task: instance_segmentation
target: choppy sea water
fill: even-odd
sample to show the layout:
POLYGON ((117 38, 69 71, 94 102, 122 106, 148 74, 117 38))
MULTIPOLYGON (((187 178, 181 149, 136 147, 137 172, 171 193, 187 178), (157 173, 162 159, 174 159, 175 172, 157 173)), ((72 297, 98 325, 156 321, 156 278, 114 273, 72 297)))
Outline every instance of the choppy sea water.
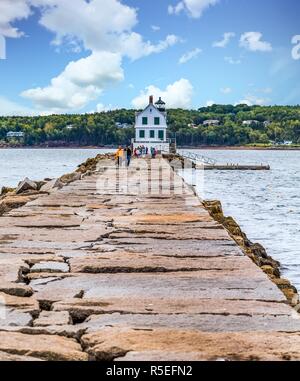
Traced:
MULTIPOLYGON (((193 151, 214 159, 220 164, 228 163, 251 164, 267 164, 271 165, 271 171, 204 171, 204 180, 199 176, 194 177, 198 183, 197 187, 199 195, 202 199, 217 199, 222 202, 225 215, 234 217, 251 240, 262 244, 273 258, 281 262, 283 276, 289 279, 300 291, 300 151, 239 151, 217 150, 197 150, 193 151)), ((186 174, 186 180, 192 182, 190 174, 186 174)))
MULTIPOLYGON (((229 162, 244 164, 254 164, 269 163, 272 171, 223 171, 205 171, 204 176, 204 187, 198 184, 199 196, 204 199, 217 199, 222 201, 224 211, 226 215, 234 217, 252 241, 259 242, 267 249, 269 255, 280 261, 282 265, 283 275, 289 279, 300 291, 300 151, 256 151, 198 150, 200 154, 216 159, 218 163, 223 164, 229 162)), ((93 157, 99 153, 112 152, 108 150, 86 149, 12 149, 10 150, 0 150, 0 186, 14 186, 26 176, 35 180, 40 180, 46 177, 56 177, 75 170, 77 166, 88 158, 93 157)), ((187 173, 186 180, 192 181, 187 173)))

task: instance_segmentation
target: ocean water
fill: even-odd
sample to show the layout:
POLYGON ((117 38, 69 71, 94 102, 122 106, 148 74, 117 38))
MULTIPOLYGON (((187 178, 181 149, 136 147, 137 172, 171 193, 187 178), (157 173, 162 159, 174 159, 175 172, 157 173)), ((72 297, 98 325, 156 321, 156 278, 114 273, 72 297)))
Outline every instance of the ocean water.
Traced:
MULTIPOLYGON (((234 217, 251 240, 262 244, 273 258, 281 262, 283 276, 287 278, 300 290, 300 151, 242 151, 220 150, 193 150, 196 152, 207 157, 215 159, 220 164, 228 163, 251 164, 267 164, 271 165, 271 171, 204 171, 204 179, 199 176, 195 176, 198 194, 203 199, 216 199, 222 202, 225 215, 234 217)), ((184 176, 188 182, 193 182, 189 173, 184 176)))
POLYGON ((99 153, 111 152, 110 150, 96 149, 0 149, 0 190, 2 186, 8 186, 15 187, 18 183, 20 181, 27 177, 34 180, 41 180, 45 178, 54 178, 70 172, 74 171, 78 165, 90 158, 95 156, 99 153))
MULTIPOLYGON (((234 217, 251 240, 262 244, 267 250, 268 254, 281 262, 283 275, 289 279, 300 291, 300 151, 261 151, 195 150, 199 153, 214 159, 219 163, 259 164, 263 163, 271 165, 271 171, 205 171, 202 188, 202 180, 198 185, 199 196, 204 199, 217 199, 221 201, 226 215, 234 217)), ((0 150, 0 186, 14 186, 26 176, 32 179, 40 180, 46 177, 53 178, 75 170, 77 166, 88 158, 100 153, 111 152, 111 150, 83 149, 13 149, 9 150, 0 150)), ((192 182, 190 175, 185 174, 186 180, 192 182)))

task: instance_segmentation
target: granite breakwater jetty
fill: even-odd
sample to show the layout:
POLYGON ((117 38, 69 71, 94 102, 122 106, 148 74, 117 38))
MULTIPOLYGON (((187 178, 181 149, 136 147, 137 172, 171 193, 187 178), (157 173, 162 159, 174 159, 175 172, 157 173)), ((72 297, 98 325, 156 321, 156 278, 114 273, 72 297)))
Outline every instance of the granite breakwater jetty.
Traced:
POLYGON ((168 157, 145 160, 134 159, 130 168, 116 168, 112 155, 100 155, 83 164, 74 172, 58 179, 36 182, 26 179, 15 189, 3 189, 0 201, 0 360, 28 361, 33 360, 67 360, 71 361, 110 360, 300 360, 300 316, 294 308, 299 302, 296 290, 288 281, 280 277, 280 264, 272 259, 260 245, 250 242, 233 219, 224 215, 219 201, 202 201, 175 171, 168 157), (168 187, 162 185, 167 181, 168 187))

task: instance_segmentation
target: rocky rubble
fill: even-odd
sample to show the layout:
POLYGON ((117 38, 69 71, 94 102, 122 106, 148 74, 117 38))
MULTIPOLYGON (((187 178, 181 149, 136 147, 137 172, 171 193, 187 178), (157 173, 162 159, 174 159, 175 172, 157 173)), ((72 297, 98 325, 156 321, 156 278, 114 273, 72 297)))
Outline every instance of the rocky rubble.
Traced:
POLYGON ((15 192, 17 195, 21 193, 23 193, 30 190, 36 191, 38 188, 38 186, 36 182, 29 180, 31 179, 26 178, 22 181, 21 181, 15 191, 15 192))
POLYGON ((84 174, 89 171, 92 172, 96 170, 100 162, 100 166, 102 161, 110 161, 114 159, 114 154, 108 154, 110 153, 107 154, 100 154, 95 157, 96 158, 91 158, 89 159, 78 167, 77 172, 84 174))
POLYGON ((170 164, 173 169, 193 168, 196 168, 196 163, 188 159, 184 158, 179 154, 163 154, 164 159, 166 159, 170 164))

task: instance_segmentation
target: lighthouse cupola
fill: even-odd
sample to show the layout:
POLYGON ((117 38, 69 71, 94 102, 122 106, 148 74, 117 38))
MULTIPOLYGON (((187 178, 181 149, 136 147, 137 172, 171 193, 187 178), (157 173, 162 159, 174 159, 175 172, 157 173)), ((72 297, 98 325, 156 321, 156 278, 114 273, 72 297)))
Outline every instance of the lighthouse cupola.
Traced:
POLYGON ((165 112, 166 110, 166 104, 161 98, 160 96, 159 99, 155 104, 155 105, 160 112, 165 112))

